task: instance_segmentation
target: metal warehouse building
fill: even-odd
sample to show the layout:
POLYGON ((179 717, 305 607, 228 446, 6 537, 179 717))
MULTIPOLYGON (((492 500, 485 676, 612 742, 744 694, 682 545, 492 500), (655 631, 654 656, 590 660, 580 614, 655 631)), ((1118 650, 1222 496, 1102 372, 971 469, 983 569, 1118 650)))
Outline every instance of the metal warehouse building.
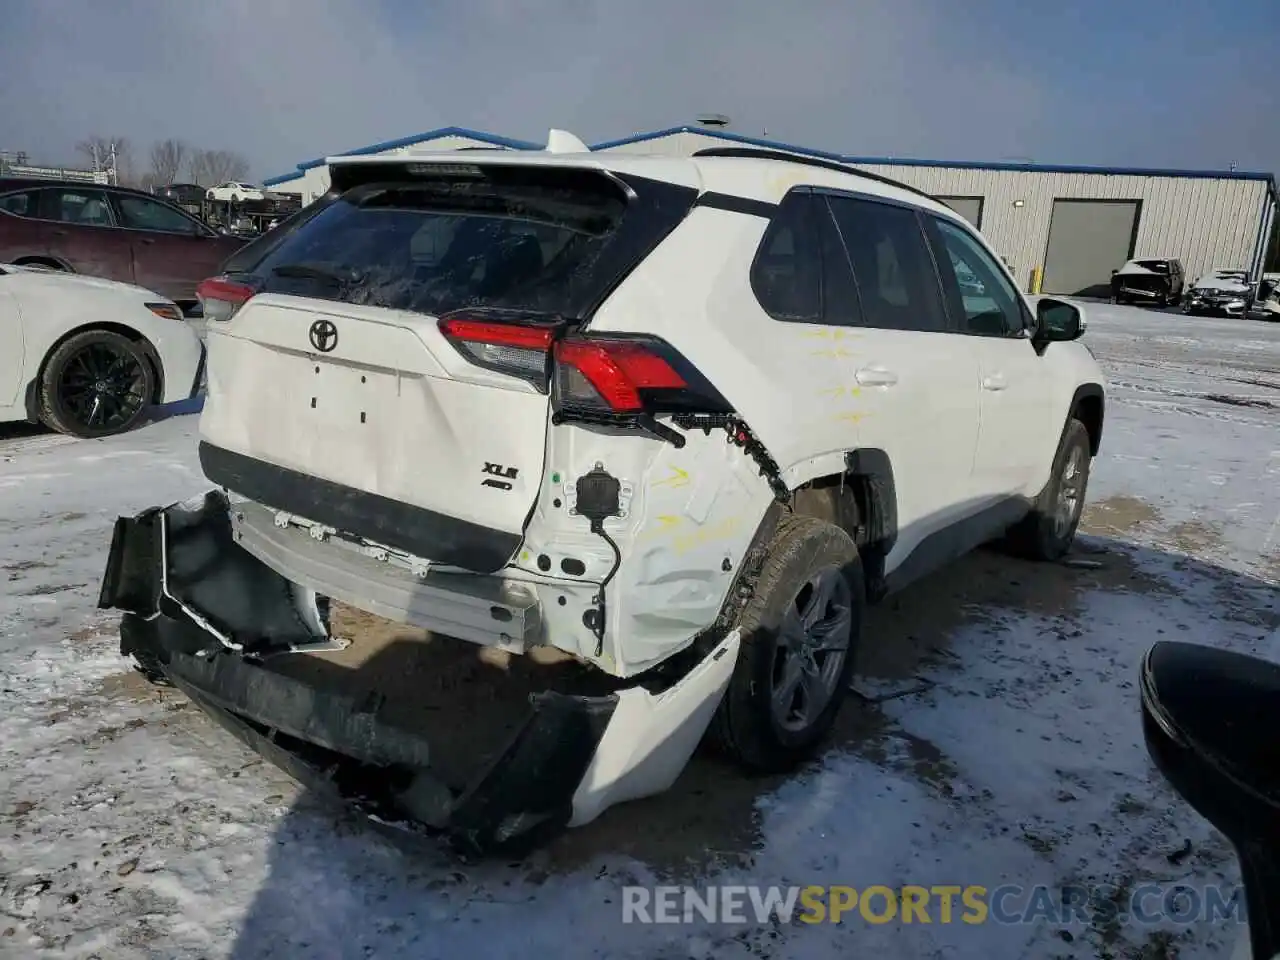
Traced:
MULTIPOLYGON (((702 127, 682 126, 597 144, 591 150, 687 156, 706 148, 730 145, 754 146, 847 163, 924 190, 946 203, 979 228, 1010 265, 1025 289, 1033 290, 1039 276, 1042 292, 1081 296, 1108 295, 1111 272, 1134 256, 1180 258, 1189 280, 1214 268, 1249 269, 1256 277, 1266 262, 1279 197, 1274 176, 1266 173, 1107 168, 1038 164, 956 162, 841 155, 702 127)), ((345 155, 396 154, 471 148, 538 150, 542 145, 461 128, 447 128, 348 151, 345 155)), ((306 204, 328 189, 328 170, 323 158, 300 164, 294 172, 264 181, 273 190, 300 194, 306 204)))

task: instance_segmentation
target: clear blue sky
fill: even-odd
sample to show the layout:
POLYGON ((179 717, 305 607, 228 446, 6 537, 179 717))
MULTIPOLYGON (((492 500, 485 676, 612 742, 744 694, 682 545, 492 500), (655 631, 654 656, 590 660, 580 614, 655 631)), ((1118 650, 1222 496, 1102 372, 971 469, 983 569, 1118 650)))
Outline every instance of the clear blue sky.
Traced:
POLYGON ((168 137, 244 153, 258 177, 289 171, 300 160, 443 126, 460 125, 533 140, 558 125, 592 142, 687 122, 703 110, 729 113, 737 131, 848 153, 981 160, 1028 158, 1043 162, 1272 170, 1280 168, 1280 8, 1275 0, 1225 0, 1221 2, 960 0, 507 0, 220 0, 216 4, 170 0, 7 0, 0 40, 0 149, 24 149, 47 161, 70 161, 76 141, 91 134, 128 137, 143 168, 151 141, 168 137))

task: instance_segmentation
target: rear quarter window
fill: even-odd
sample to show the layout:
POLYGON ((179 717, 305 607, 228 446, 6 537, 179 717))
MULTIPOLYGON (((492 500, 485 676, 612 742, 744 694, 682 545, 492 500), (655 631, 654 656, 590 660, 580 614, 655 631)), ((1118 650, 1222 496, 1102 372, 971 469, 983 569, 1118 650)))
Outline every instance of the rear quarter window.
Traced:
POLYGON ((751 268, 750 283, 757 300, 768 315, 777 320, 796 322, 818 323, 822 321, 821 252, 819 229, 819 202, 811 192, 794 190, 782 200, 762 239, 751 268))
POLYGON ((0 197, 0 210, 19 217, 34 217, 36 212, 35 197, 35 191, 28 191, 6 194, 0 197))

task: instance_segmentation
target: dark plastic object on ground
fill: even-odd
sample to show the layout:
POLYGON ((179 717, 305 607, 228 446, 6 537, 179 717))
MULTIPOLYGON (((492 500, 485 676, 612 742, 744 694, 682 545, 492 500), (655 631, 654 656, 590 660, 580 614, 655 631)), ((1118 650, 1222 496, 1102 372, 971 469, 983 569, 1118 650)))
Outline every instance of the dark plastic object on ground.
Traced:
POLYGON ((1149 753, 1166 779, 1204 817, 1230 840, 1239 858, 1244 882, 1253 958, 1267 960, 1280 953, 1280 724, 1280 665, 1254 657, 1187 643, 1161 642, 1148 651, 1140 671, 1144 732, 1149 753))
POLYGON ((565 826, 572 815, 573 799, 615 708, 616 696, 577 696, 550 691, 532 694, 526 720, 490 765, 459 790, 451 790, 433 775, 425 733, 389 723, 380 716, 381 703, 329 691, 263 668, 262 659, 325 640, 301 612, 292 585, 235 543, 226 496, 214 491, 200 502, 156 508, 116 522, 98 606, 122 610, 121 652, 136 658, 145 674, 169 680, 224 727, 257 752, 317 792, 343 798, 382 818, 412 822, 446 835, 460 851, 475 855, 525 852, 565 826))

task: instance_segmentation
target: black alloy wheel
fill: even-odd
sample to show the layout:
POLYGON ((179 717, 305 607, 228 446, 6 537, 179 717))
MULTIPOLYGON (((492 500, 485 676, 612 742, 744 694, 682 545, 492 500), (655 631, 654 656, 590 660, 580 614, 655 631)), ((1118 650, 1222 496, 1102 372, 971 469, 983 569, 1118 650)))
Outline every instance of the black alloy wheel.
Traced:
POLYGON ((155 374, 141 346, 123 335, 111 331, 97 330, 80 333, 63 342, 49 358, 41 379, 40 418, 45 425, 59 432, 83 438, 100 438, 124 432, 135 426, 142 418, 154 392, 155 374))

